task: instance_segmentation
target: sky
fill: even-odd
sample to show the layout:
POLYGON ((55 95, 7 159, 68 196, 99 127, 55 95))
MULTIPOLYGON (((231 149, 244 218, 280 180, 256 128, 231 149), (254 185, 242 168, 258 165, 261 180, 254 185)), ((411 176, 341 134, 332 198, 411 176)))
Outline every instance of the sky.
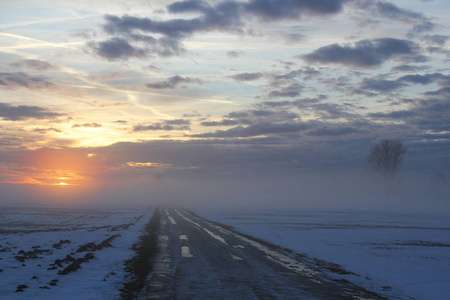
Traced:
POLYGON ((45 1, 0 0, 0 185, 3 203, 38 202, 67 203, 145 203, 155 201, 186 204, 295 205, 309 207, 351 206, 370 207, 377 201, 367 196, 368 182, 364 160, 373 145, 384 139, 401 141, 407 148, 399 179, 404 190, 420 186, 424 192, 435 174, 450 175, 450 35, 449 2, 445 0, 374 1, 364 0, 212 0, 160 1, 144 0, 116 1, 45 1))

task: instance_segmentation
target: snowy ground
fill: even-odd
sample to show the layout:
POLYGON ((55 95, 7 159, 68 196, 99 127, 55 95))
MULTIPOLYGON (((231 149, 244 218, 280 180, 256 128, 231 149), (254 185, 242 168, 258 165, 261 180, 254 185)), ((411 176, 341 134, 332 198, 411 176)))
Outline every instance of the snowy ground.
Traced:
POLYGON ((450 292, 450 215, 438 215, 374 212, 300 211, 254 211, 231 211, 201 212, 202 216, 234 227, 239 231, 258 237, 301 253, 341 265, 361 276, 348 276, 349 280, 361 285, 370 290, 385 295, 389 298, 410 299, 448 299, 450 292))
POLYGON ((124 280, 124 261, 131 258, 135 253, 130 248, 138 239, 153 213, 152 209, 143 210, 91 209, 32 209, 0 207, 0 299, 117 299, 124 280), (77 269, 77 265, 82 267, 77 269))

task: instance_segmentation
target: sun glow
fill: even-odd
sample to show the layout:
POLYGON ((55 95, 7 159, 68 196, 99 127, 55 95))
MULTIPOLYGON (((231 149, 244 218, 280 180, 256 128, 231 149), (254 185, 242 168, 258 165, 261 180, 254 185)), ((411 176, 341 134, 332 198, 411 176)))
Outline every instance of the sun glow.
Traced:
POLYGON ((61 182, 57 185, 62 186, 67 186, 70 184, 62 182, 61 182))

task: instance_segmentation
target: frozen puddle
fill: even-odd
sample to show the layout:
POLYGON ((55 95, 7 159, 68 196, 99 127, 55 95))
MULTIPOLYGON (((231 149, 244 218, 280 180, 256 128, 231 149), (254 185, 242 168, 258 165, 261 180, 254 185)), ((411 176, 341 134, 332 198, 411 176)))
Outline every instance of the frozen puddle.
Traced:
POLYGON ((182 246, 181 249, 181 256, 186 258, 190 258, 194 257, 191 253, 189 247, 186 246, 182 246))

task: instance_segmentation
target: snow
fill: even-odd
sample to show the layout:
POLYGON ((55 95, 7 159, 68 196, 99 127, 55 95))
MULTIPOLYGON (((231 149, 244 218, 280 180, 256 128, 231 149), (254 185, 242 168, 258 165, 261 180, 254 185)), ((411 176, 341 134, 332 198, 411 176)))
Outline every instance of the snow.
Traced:
POLYGON ((139 209, 79 209, 21 208, 1 207, 0 214, 0 270, 0 299, 117 299, 124 280, 124 261, 131 258, 135 253, 130 248, 139 238, 145 225, 150 219, 153 213, 152 209, 143 210, 139 209), (64 262, 55 269, 51 270, 56 259, 63 259, 69 255, 76 259, 84 257, 88 252, 93 253, 96 257, 80 264, 82 268, 65 275, 57 274, 72 262, 64 262), (119 234, 110 243, 112 247, 106 247, 95 251, 77 252, 80 246, 93 242, 98 246, 102 241, 119 234), (14 257, 20 256, 20 249, 25 252, 37 250, 37 258, 26 258, 22 263, 14 257), (22 292, 16 292, 18 285, 26 285, 22 292), (59 248, 54 244, 60 244, 59 248))
POLYGON ((191 254, 190 249, 188 246, 182 246, 181 249, 181 256, 186 258, 190 258, 195 257, 191 254))
POLYGON ((225 242, 224 238, 218 235, 217 235, 209 230, 205 228, 203 228, 211 237, 225 244, 226 245, 228 245, 226 241, 225 242))
POLYGON ((239 231, 252 235, 293 250, 298 253, 305 253, 312 257, 339 264, 348 270, 361 276, 348 276, 350 280, 372 291, 377 292, 391 299, 445 299, 450 295, 450 216, 443 214, 416 214, 395 212, 327 211, 282 211, 249 210, 245 211, 205 211, 200 214, 209 219, 233 226, 239 231))

